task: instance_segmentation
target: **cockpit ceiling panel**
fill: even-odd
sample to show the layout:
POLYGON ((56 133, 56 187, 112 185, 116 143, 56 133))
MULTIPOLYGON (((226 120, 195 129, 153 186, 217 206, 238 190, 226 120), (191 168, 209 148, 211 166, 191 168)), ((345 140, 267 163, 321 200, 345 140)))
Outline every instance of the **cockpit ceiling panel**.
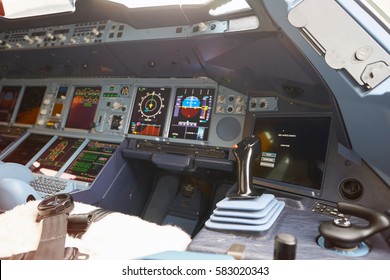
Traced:
POLYGON ((22 77, 24 74, 24 70, 21 65, 20 65, 9 59, 9 56, 2 53, 0 53, 0 79, 7 77, 22 77))
POLYGON ((95 45, 93 46, 82 46, 74 48, 54 48, 49 50, 45 49, 38 49, 7 52, 6 55, 9 67, 14 68, 17 64, 22 70, 22 75, 15 71, 6 73, 7 78, 39 78, 46 77, 93 76, 131 76, 132 73, 103 45, 95 45))
POLYGON ((193 50, 186 38, 175 38, 177 39, 163 40, 151 40, 147 43, 144 41, 129 42, 118 44, 110 44, 109 48, 115 55, 125 66, 128 69, 138 77, 192 77, 205 76, 205 73, 200 62, 193 51, 193 50))
POLYGON ((312 70, 311 66, 301 54, 294 52, 289 41, 276 35, 261 36, 254 34, 242 33, 227 37, 219 34, 214 36, 194 37, 190 39, 209 77, 221 82, 226 81, 234 88, 257 89, 268 90, 274 88, 276 83, 280 85, 280 81, 294 81, 295 83, 307 85, 311 87, 322 83, 320 79, 312 70))

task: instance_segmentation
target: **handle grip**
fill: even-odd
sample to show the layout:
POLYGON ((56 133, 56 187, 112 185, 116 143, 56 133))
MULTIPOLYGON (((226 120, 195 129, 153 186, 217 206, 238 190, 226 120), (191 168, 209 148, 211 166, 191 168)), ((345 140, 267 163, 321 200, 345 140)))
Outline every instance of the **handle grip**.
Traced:
POLYGON ((341 213, 361 218, 368 221, 368 225, 364 226, 360 226, 354 225, 341 219, 337 219, 333 221, 322 223, 319 227, 319 231, 325 240, 325 247, 353 248, 366 239, 374 234, 384 230, 390 226, 390 221, 385 215, 372 209, 359 205, 343 202, 338 202, 338 208, 341 213))
POLYGON ((240 142, 234 146, 233 151, 234 156, 235 154, 237 165, 237 174, 238 176, 236 192, 233 192, 227 196, 233 198, 254 198, 259 196, 264 192, 261 192, 252 188, 252 166, 254 161, 259 155, 261 151, 261 142, 259 138, 255 135, 251 135, 240 142))

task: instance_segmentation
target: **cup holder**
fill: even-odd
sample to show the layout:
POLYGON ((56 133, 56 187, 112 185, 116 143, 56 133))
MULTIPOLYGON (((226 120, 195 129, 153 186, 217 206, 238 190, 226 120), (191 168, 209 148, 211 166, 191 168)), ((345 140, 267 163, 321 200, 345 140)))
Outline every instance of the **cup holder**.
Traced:
POLYGON ((357 180, 352 178, 349 178, 344 180, 340 183, 339 190, 339 191, 342 197, 347 200, 357 200, 361 198, 362 197, 364 188, 361 182, 357 180))

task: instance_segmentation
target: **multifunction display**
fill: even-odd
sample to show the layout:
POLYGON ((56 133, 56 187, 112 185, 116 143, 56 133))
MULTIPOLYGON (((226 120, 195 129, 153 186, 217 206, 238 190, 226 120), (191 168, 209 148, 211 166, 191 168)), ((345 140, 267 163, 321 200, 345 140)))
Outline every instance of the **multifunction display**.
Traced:
POLYGON ((74 93, 66 125, 66 128, 71 128, 89 130, 91 129, 93 124, 94 118, 99 101, 101 91, 101 87, 76 87, 74 93))
POLYGON ((23 124, 34 125, 36 122, 40 109, 43 98, 46 90, 46 86, 29 86, 25 88, 23 96, 17 115, 15 123, 23 124))
POLYGON ((55 176, 57 173, 77 150, 83 142, 85 140, 66 137, 60 137, 55 140, 45 152, 30 166, 30 170, 35 173, 42 174, 49 176, 55 176))
POLYGON ((25 165, 45 146, 53 136, 47 135, 31 134, 11 152, 2 160, 5 162, 12 162, 21 164, 25 165))
POLYGON ((169 100, 171 90, 170 88, 138 87, 137 92, 130 124, 129 131, 130 134, 141 135, 158 136, 162 136, 164 125, 166 119, 169 100))
POLYGON ((259 162, 254 164, 253 175, 255 177, 316 189, 320 189, 322 184, 322 179, 324 174, 330 127, 331 121, 331 117, 305 117, 273 118, 263 117, 256 119, 253 134, 257 135, 261 140, 262 144, 262 151, 259 157, 259 162))
POLYGON ((206 141, 208 138, 209 129, 213 103, 214 97, 215 89, 206 88, 179 88, 176 90, 175 101, 175 105, 173 111, 169 133, 169 138, 175 138, 197 140, 201 140, 206 141))
POLYGON ((88 144, 80 153, 61 176, 61 178, 82 181, 92 183, 96 177, 111 157, 118 147, 118 144, 114 144, 110 143, 95 141, 90 141, 88 144))
POLYGON ((12 117, 13 112, 21 89, 21 86, 4 86, 1 91, 0 94, 0 122, 10 122, 12 117))

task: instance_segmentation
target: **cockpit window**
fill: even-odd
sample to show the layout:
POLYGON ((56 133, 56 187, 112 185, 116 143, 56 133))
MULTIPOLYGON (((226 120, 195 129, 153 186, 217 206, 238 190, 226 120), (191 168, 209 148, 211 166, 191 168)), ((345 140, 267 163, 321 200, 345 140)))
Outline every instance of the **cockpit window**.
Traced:
POLYGON ((196 5, 205 4, 212 1, 213 0, 107 0, 109 1, 119 3, 124 5, 128 7, 129 8, 136 8, 155 7, 163 6, 176 5, 196 5))
POLYGON ((75 0, 33 0, 35 1, 27 0, 0 0, 0 16, 11 19, 15 19, 20 18, 37 16, 44 15, 60 13, 69 12, 75 12, 75 0))
POLYGON ((389 29, 390 29, 390 2, 387 0, 359 0, 358 2, 364 7, 379 21, 385 26, 389 29))
POLYGON ((216 8, 209 11, 210 15, 215 16, 223 15, 228 14, 250 10, 251 8, 246 1, 247 0, 231 0, 230 2, 224 3, 216 8))
MULTIPOLYGON (((14 19, 61 13, 74 12, 76 8, 76 0, 0 0, 0 17, 4 17, 10 19, 14 19)), ((251 7, 247 4, 246 0, 226 0, 222 1, 208 0, 100 0, 103 1, 109 1, 121 4, 131 9, 134 8, 142 8, 175 5, 210 5, 211 8, 208 13, 212 16, 217 16, 242 12, 251 10, 251 7)))
MULTIPOLYGON (((77 0, 33 0, 35 1, 27 0, 0 0, 0 17, 11 19, 15 19, 45 15, 70 12, 74 12, 76 8, 75 4, 77 0)), ((220 1, 220 5, 215 7, 214 2, 219 3, 218 1, 210 0, 102 0, 105 1, 109 1, 122 4, 129 8, 142 8, 175 5, 207 5, 211 3, 213 8, 208 11, 211 16, 217 16, 243 12, 251 10, 251 7, 247 4, 246 0, 230 0, 220 1)))
POLYGON ((155 7, 173 5, 202 5, 211 3, 215 6, 214 2, 219 3, 220 1, 220 5, 216 6, 216 7, 209 10, 209 15, 216 16, 229 14, 251 10, 251 7, 247 4, 246 0, 226 0, 222 1, 208 0, 107 0, 114 2, 122 4, 130 8, 136 8, 155 7))

